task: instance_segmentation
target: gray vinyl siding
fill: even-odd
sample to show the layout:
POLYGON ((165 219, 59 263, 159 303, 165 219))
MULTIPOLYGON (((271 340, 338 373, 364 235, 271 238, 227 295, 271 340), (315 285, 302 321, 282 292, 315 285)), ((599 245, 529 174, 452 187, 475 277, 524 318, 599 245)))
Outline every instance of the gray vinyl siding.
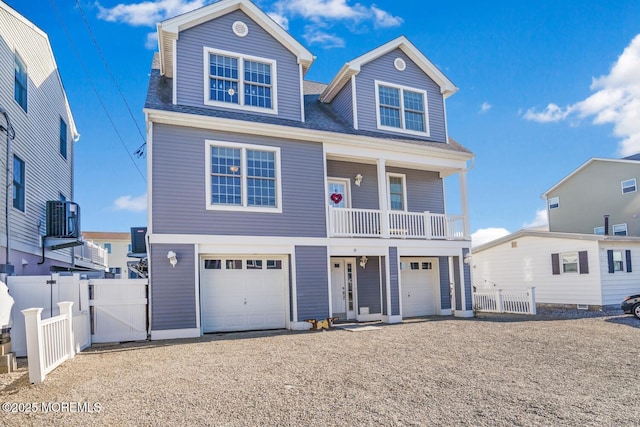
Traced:
POLYGON ((380 261, 381 277, 382 285, 381 283, 382 303, 382 315, 388 315, 387 302, 387 297, 386 274, 386 257, 381 257, 380 261))
POLYGON ((400 315, 400 306, 399 283, 398 258, 397 247, 389 247, 390 275, 390 285, 391 307, 391 315, 400 315))
POLYGON ((161 125, 154 125, 152 151, 153 172, 152 185, 152 221, 154 233, 213 235, 230 235, 306 237, 326 237, 325 185, 322 148, 321 144, 246 135, 236 135, 184 127, 161 125), (206 202, 205 139, 281 147, 281 168, 283 213, 270 213, 206 210, 206 202))
POLYGON ((358 309, 362 307, 369 307, 369 313, 374 314, 381 313, 381 297, 380 274, 380 257, 368 257, 368 261, 365 269, 359 268, 357 270, 357 287, 358 309))
POLYGON ((377 169, 376 165, 350 162, 327 160, 327 176, 330 178, 343 178, 351 180, 351 207, 359 209, 379 209, 378 193, 377 169), (363 175, 363 179, 360 186, 356 186, 353 180, 358 173, 363 175))
POLYGON ((450 286, 449 263, 449 258, 445 256, 440 256, 442 257, 438 257, 439 261, 439 269, 440 291, 440 305, 441 309, 451 309, 450 286))
MULTIPOLYGON (((211 48, 273 60, 277 62, 277 78, 276 82, 278 117, 301 121, 300 74, 296 57, 243 12, 238 10, 181 32, 176 46, 177 66, 177 104, 217 109, 221 107, 204 106, 204 47, 211 48), (247 24, 249 31, 247 37, 237 37, 232 30, 232 24, 236 21, 242 21, 247 24)), ((247 114, 264 114, 256 112, 247 112, 247 114)))
POLYGON ((151 244, 150 285, 151 330, 163 330, 196 328, 196 314, 199 309, 196 305, 195 253, 193 245, 177 244, 151 244), (167 260, 167 251, 174 251, 179 261, 174 268, 167 260))
POLYGON ((354 122, 353 117, 353 106, 352 87, 351 80, 349 80, 332 100, 331 104, 337 113, 349 123, 353 126, 354 122))
POLYGON ((453 270, 455 293, 455 310, 462 310, 462 291, 463 287, 461 283, 460 273, 459 266, 459 261, 460 263, 459 257, 453 257, 453 270))
POLYGON ((443 181, 439 176, 438 172, 424 171, 392 167, 388 167, 386 172, 406 174, 407 203, 409 212, 421 212, 428 211, 432 213, 444 214, 445 212, 443 181))
MULTIPOLYGON (((60 192, 69 200, 73 200, 73 165, 74 151, 72 133, 72 121, 67 111, 65 94, 47 38, 31 26, 0 8, 0 105, 7 110, 15 133, 15 139, 11 141, 10 167, 16 154, 25 164, 25 212, 21 211, 10 206, 10 232, 13 250, 17 250, 18 246, 28 253, 41 256, 40 236, 45 234, 46 201, 59 199, 60 192), (16 51, 26 66, 28 78, 27 89, 27 113, 14 99, 14 57, 16 51), (67 123, 67 159, 61 157, 59 149, 60 117, 67 123)), ((12 251, 12 262, 16 267, 16 274, 40 274, 43 269, 31 264, 25 268, 19 266, 22 256, 12 251)), ((56 258, 66 259, 70 262, 52 262, 57 265, 69 265, 72 258, 72 249, 55 251, 56 258)), ((6 215, 0 215, 0 245, 5 245, 6 215)), ((3 147, 0 151, 0 164, 6 165, 5 133, 0 133, 3 147)), ((0 210, 5 211, 5 198, 0 196, 0 210)), ((5 117, 0 115, 0 124, 5 125, 5 117)), ((0 259, 4 261, 4 251, 0 251, 0 259)))
MULTIPOLYGON (((472 296, 471 271, 470 264, 463 262, 464 291, 465 293, 465 310, 473 310, 472 296)), ((463 255, 463 259, 467 256, 469 252, 469 248, 462 248, 463 255)))
POLYGON ((439 86, 428 76, 408 57, 399 48, 362 66, 360 73, 356 77, 356 86, 358 125, 360 130, 378 131, 386 133, 397 134, 393 132, 383 131, 377 129, 375 94, 375 80, 420 89, 427 91, 427 102, 430 136, 425 138, 439 142, 446 142, 444 102, 439 86), (397 71, 393 63, 398 56, 406 62, 406 71, 397 71))
POLYGON ((296 246, 295 250, 296 258, 296 288, 298 321, 303 321, 307 319, 326 319, 329 315, 329 303, 327 257, 327 248, 319 246, 296 246))

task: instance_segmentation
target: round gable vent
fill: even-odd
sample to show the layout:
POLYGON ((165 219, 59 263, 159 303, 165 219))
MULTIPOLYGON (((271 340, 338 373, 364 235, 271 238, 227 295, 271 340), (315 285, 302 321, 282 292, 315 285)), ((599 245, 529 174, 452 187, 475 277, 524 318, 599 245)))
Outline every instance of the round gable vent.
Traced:
POLYGON ((248 35, 248 31, 249 31, 248 27, 244 22, 240 21, 237 21, 233 23, 232 28, 233 31, 236 36, 240 37, 244 37, 248 35))
POLYGON ((403 71, 406 69, 406 65, 405 61, 401 58, 396 58, 394 61, 394 67, 399 71, 403 71))

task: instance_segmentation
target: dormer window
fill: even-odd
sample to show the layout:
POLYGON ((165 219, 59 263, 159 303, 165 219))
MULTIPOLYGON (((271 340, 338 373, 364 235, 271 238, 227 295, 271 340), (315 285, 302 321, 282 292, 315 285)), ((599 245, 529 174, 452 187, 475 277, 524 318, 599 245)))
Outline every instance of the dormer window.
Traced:
POLYGON ((414 88, 407 87, 376 81, 376 100, 378 129, 396 132, 408 133, 423 136, 428 136, 429 134, 426 91, 414 88))
POLYGON ((209 105, 270 113, 277 113, 276 92, 276 62, 268 59, 236 54, 214 49, 204 48, 205 74, 205 104, 209 105))

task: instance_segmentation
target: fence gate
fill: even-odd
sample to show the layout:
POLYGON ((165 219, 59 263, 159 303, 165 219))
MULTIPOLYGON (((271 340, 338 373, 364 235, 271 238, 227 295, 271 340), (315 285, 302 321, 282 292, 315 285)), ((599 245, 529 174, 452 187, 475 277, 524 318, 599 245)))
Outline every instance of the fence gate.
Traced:
POLYGON ((92 343, 100 343, 143 340, 147 339, 147 291, 148 279, 90 279, 89 284, 89 297, 92 343))

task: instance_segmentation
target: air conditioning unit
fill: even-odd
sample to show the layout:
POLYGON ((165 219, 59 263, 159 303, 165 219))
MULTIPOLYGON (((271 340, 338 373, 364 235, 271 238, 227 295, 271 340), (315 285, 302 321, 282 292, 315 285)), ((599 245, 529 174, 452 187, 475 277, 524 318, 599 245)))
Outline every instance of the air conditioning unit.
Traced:
POLYGON ((146 239, 147 227, 131 227, 131 252, 137 254, 142 254, 147 252, 146 245, 146 239))
POLYGON ((73 202, 63 201, 46 201, 46 237, 67 238, 74 238, 78 239, 80 236, 80 210, 79 205, 73 202))

